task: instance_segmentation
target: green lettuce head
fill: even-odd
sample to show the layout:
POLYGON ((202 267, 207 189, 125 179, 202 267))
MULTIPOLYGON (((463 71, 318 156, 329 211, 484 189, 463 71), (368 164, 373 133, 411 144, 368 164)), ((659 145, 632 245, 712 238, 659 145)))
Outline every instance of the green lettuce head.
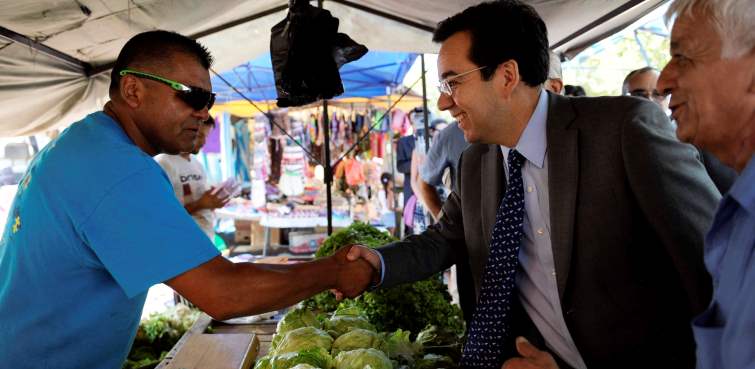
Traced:
POLYGON ((453 369, 457 368, 454 362, 450 357, 441 355, 431 354, 426 354, 422 359, 415 361, 414 369, 436 369, 440 368, 447 369, 453 369))
POLYGON ((335 355, 343 351, 348 351, 361 348, 374 348, 379 349, 384 341, 379 334, 369 330, 358 328, 356 328, 338 337, 334 342, 332 348, 332 354, 335 355))
POLYGON ((323 369, 311 365, 309 364, 298 364, 293 367, 290 368, 292 369, 323 369))
POLYGON ((325 349, 319 347, 295 352, 291 352, 278 355, 272 359, 272 365, 269 369, 291 369, 302 364, 307 364, 315 368, 330 369, 334 367, 334 360, 325 349))
POLYGON ((326 332, 313 327, 301 327, 293 330, 285 334, 275 348, 275 354, 279 355, 292 352, 297 352, 308 349, 315 348, 322 348, 329 352, 333 343, 333 338, 326 332))
POLYGON ((334 337, 338 337, 352 330, 359 328, 375 332, 376 330, 374 326, 364 317, 360 316, 344 315, 336 315, 325 322, 325 329, 334 337))
POLYGON ((349 351, 345 351, 338 354, 335 359, 335 363, 336 369, 365 369, 366 367, 372 369, 393 369, 392 361, 382 352, 372 348, 367 349, 358 349, 349 351))
POLYGON ((413 362, 415 356, 419 355, 422 346, 410 340, 410 332, 399 329, 393 333, 387 334, 381 347, 378 347, 386 353, 389 357, 402 363, 409 363, 413 362))
POLYGON ((260 358, 259 358, 256 363, 254 367, 254 369, 270 369, 272 368, 271 359, 269 356, 264 356, 260 358))
POLYGON ((284 316, 278 323, 276 331, 279 334, 284 334, 295 329, 305 327, 310 327, 321 328, 321 324, 317 319, 315 314, 311 311, 299 308, 291 311, 284 316))

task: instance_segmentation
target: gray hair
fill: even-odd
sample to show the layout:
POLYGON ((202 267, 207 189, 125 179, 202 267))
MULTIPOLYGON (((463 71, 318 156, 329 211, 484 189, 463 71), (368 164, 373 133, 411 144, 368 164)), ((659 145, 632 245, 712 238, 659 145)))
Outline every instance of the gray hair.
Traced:
POLYGON ((649 72, 654 72, 658 73, 658 70, 649 66, 647 66, 642 68, 631 71, 625 78, 622 85, 622 95, 625 95, 629 93, 629 84, 631 79, 636 76, 642 74, 649 72))
POLYGON ((666 14, 666 21, 668 22, 682 14, 690 16, 694 7, 708 12, 722 42, 722 58, 738 58, 755 48, 755 1, 749 0, 673 0, 666 14))

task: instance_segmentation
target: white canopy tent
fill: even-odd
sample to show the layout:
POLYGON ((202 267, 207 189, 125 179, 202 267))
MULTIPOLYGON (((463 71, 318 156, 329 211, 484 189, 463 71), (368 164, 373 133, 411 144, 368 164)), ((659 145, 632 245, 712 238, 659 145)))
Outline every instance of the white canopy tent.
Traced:
MULTIPOLYGON (((66 125, 101 107, 107 99, 110 68, 121 48, 130 37, 144 31, 156 29, 172 30, 200 40, 215 56, 214 70, 220 73, 268 51, 271 27, 286 16, 288 0, 220 0, 212 1, 190 0, 84 0, 70 1, 50 0, 0 1, 0 136, 30 135, 60 125, 66 125)), ((435 53, 439 46, 431 42, 431 32, 438 22, 481 0, 325 0, 322 5, 341 21, 339 30, 372 50, 435 53)), ((529 0, 548 25, 550 46, 561 55, 571 56, 594 42, 619 30, 662 4, 665 0, 529 0)))

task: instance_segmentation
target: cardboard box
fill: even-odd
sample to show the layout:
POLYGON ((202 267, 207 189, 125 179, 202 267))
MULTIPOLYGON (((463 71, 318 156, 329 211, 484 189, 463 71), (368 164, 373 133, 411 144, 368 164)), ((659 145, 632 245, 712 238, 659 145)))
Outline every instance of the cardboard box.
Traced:
MULTIPOLYGON (((251 223, 251 237, 250 244, 256 248, 260 249, 264 246, 265 242, 265 227, 261 226, 258 221, 256 221, 251 223)), ((270 245, 279 245, 281 237, 280 234, 280 229, 276 228, 270 228, 270 245)))
POLYGON ((289 250, 293 253, 314 253, 320 246, 327 236, 327 233, 316 233, 313 229, 308 231, 297 231, 289 233, 289 250))
POLYGON ((252 237, 252 222, 244 220, 234 220, 235 231, 234 240, 236 244, 250 244, 252 237))

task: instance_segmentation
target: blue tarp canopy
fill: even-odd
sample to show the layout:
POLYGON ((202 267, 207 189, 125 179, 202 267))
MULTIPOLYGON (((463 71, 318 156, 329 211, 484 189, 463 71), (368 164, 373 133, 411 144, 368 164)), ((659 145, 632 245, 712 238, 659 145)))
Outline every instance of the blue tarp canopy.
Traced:
MULTIPOLYGON (((383 52, 369 51, 366 55, 355 61, 348 63, 341 67, 340 73, 345 93, 334 98, 353 97, 370 97, 386 95, 386 87, 397 87, 401 85, 405 75, 414 62, 418 54, 411 53, 383 52)), ((254 60, 238 66, 221 74, 223 78, 250 99, 257 101, 267 101, 277 99, 270 54, 266 53, 254 60)), ((212 76, 213 91, 217 93, 217 102, 222 103, 244 99, 217 76, 212 76)))

